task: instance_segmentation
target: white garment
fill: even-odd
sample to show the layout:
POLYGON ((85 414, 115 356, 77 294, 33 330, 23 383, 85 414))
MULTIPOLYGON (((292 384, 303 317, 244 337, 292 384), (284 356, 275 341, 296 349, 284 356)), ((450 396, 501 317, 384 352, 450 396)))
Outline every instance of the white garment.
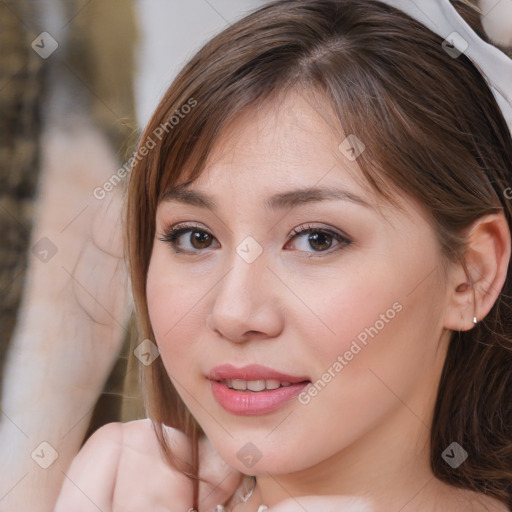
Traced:
POLYGON ((424 25, 467 56, 480 71, 489 85, 494 95, 512 134, 512 60, 503 52, 494 46, 483 41, 472 29, 458 13, 449 0, 429 0, 425 2, 419 2, 415 0, 380 0, 381 2, 401 10, 424 25))

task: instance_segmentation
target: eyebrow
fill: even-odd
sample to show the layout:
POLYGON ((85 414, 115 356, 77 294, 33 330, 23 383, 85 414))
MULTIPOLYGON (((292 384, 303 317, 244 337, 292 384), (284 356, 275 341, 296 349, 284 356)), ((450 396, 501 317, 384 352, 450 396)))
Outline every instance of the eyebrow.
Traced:
MULTIPOLYGON (((269 210, 289 209, 294 208, 302 204, 324 201, 325 200, 343 200, 355 203, 368 208, 373 208, 372 206, 357 195, 346 190, 332 187, 306 187, 276 194, 267 199, 264 204, 265 208, 269 210)), ((188 185, 178 185, 164 194, 162 201, 168 202, 173 201, 185 204, 216 211, 218 206, 214 199, 202 192, 188 189, 188 185)))

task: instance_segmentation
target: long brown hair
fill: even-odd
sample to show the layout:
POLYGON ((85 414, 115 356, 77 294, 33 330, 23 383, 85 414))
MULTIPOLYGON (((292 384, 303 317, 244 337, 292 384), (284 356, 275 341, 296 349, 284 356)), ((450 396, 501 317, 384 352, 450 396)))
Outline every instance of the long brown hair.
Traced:
MULTIPOLYGON (((512 206, 503 193, 512 183, 512 142, 510 132, 491 92, 478 70, 463 54, 454 59, 441 48, 442 39, 405 14, 375 0, 281 0, 266 5, 225 29, 195 54, 173 82, 141 136, 138 154, 131 173, 127 199, 127 249, 140 338, 154 339, 148 315, 145 291, 147 274, 155 232, 155 210, 164 193, 179 182, 190 183, 200 175, 211 150, 230 121, 266 101, 274 101, 291 89, 320 92, 337 117, 344 134, 356 134, 367 146, 357 160, 364 176, 377 192, 392 202, 395 193, 408 194, 426 207, 447 259, 462 262, 465 248, 464 230, 483 215, 503 211, 511 227, 512 206)), ((436 477, 448 484, 486 494, 512 506, 512 284, 510 262, 506 282, 491 311, 474 329, 452 335, 440 383, 431 432, 431 466, 436 477), (455 440, 470 453, 467 461, 454 472, 441 458, 442 451, 455 440)), ((150 367, 141 367, 145 404, 163 451, 171 464, 179 465, 165 441, 162 424, 181 429, 191 438, 193 449, 192 465, 180 467, 196 477, 198 470, 198 441, 204 433, 181 400, 159 357, 150 367)), ((453 4, 483 38, 477 12, 460 1, 453 4)), ((197 507, 198 485, 196 478, 193 505, 197 507)))

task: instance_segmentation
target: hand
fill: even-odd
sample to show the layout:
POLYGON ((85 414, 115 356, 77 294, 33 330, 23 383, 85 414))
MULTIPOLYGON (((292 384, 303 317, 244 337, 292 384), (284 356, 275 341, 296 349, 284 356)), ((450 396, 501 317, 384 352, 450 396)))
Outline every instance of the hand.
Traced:
MULTIPOLYGON (((54 512, 95 512, 99 509, 105 512, 183 512, 192 511, 193 488, 191 480, 181 472, 169 466, 162 454, 150 420, 146 419, 124 423, 112 423, 100 428, 92 435, 74 460, 68 472, 54 512)), ((229 467, 217 454, 207 439, 199 445, 200 465, 200 476, 210 482, 199 486, 199 512, 210 512, 219 503, 225 502, 235 491, 241 481, 241 474, 229 467)), ((190 444, 185 435, 178 430, 166 427, 166 435, 173 453, 184 461, 190 462, 190 444)))
POLYGON ((206 483, 200 482, 199 491, 199 507, 198 512, 210 512, 215 509, 218 504, 225 503, 234 493, 242 481, 243 475, 226 463, 217 453, 208 439, 205 437, 200 443, 199 447, 200 465, 199 476, 210 483, 206 483))

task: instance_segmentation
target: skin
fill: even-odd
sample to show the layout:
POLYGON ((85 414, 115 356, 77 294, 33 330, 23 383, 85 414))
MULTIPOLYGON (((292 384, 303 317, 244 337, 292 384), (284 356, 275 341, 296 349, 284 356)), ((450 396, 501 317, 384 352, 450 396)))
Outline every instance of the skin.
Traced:
MULTIPOLYGON (((367 496, 379 511, 507 510, 496 501, 448 486, 434 478, 429 466, 429 434, 438 383, 452 329, 471 329, 473 314, 481 319, 489 311, 503 284, 510 255, 510 233, 502 215, 485 217, 473 226, 468 256, 476 293, 465 284, 469 280, 460 265, 446 262, 424 208, 407 197, 401 197, 403 211, 384 204, 361 180, 357 161, 350 161, 337 149, 342 140, 326 124, 326 115, 301 94, 290 94, 279 105, 269 104, 234 122, 211 157, 206 169, 191 188, 207 194, 218 203, 217 211, 172 201, 160 203, 156 217, 156 234, 148 275, 147 296, 151 322, 164 365, 181 396, 222 459, 239 472, 257 475, 257 487, 249 502, 235 510, 255 512, 261 502, 272 508, 285 499, 319 495, 367 496), (354 358, 305 406, 294 400, 270 414, 242 417, 227 412, 214 400, 206 375, 217 364, 230 363, 238 367, 255 362, 293 375, 307 375, 313 383, 346 352, 357 335, 377 322, 397 301, 402 308, 354 358), (263 206, 269 196, 301 187, 337 186, 360 196, 370 207, 345 200, 327 200, 271 211, 263 206), (309 224, 346 235, 350 245, 332 239, 332 246, 323 252, 303 234, 287 239, 293 228, 309 224), (176 253, 170 243, 160 240, 168 228, 183 222, 195 223, 191 229, 211 234, 211 245, 192 246, 190 231, 178 238, 182 253, 176 253), (263 253, 250 265, 236 253, 236 247, 249 235, 262 247, 263 253), (248 469, 236 454, 249 441, 261 452, 261 460, 248 469)), ((288 510, 303 510, 292 502, 288 510)))
MULTIPOLYGON (((54 512, 138 512, 145 510, 153 510, 161 512, 185 512, 192 507, 192 482, 188 477, 168 465, 160 451, 159 445, 149 420, 145 419, 122 423, 110 423, 97 430, 88 440, 73 461, 69 469, 56 505, 54 512)), ((206 438, 200 445, 200 457, 203 464, 199 476, 216 485, 201 484, 199 498, 202 506, 200 512, 210 511, 219 503, 225 502, 233 493, 240 481, 240 475, 229 467, 217 454, 206 438)), ((166 426, 166 434, 175 454, 182 459, 190 461, 190 445, 184 433, 166 426)))

